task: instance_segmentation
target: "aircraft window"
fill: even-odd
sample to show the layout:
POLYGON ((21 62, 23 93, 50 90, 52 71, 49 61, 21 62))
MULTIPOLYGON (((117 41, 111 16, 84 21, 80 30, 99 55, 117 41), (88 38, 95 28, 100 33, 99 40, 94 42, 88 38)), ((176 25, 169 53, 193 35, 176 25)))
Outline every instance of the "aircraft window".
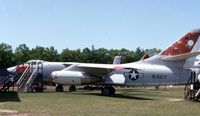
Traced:
POLYGON ((47 61, 41 60, 30 60, 24 63, 25 64, 29 64, 36 65, 38 63, 45 63, 47 61))
POLYGON ((150 52, 148 53, 150 57, 154 56, 158 53, 154 52, 150 52))
POLYGON ((36 65, 36 62, 31 62, 32 65, 36 65))

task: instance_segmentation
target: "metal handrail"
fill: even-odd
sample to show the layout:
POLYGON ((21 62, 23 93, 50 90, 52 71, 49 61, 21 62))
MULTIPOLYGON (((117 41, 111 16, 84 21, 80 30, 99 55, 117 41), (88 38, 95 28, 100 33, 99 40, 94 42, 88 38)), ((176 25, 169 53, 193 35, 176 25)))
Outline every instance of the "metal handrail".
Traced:
POLYGON ((189 78, 185 87, 184 90, 186 90, 188 85, 189 85, 190 81, 192 81, 192 79, 196 77, 193 77, 197 75, 193 72, 192 71, 190 78, 189 78))
POLYGON ((21 83, 23 80, 28 71, 30 67, 31 66, 27 66, 27 67, 23 73, 20 78, 17 82, 17 85, 21 83))
POLYGON ((36 67, 31 75, 28 80, 26 84, 27 86, 29 84, 33 77, 33 76, 37 70, 38 68, 37 64, 36 67))

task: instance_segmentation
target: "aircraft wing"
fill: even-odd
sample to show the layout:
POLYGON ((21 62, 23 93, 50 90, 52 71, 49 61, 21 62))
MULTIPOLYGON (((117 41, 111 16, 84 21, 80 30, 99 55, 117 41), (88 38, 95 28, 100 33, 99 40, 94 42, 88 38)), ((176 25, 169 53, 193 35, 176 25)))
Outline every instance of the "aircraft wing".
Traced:
POLYGON ((62 62, 63 65, 65 65, 65 67, 68 67, 72 65, 79 64, 81 63, 75 62, 62 62))
MULTIPOLYGON (((123 67, 125 66, 118 64, 120 65, 106 64, 91 64, 81 63, 83 64, 79 64, 75 65, 77 71, 83 72, 89 75, 94 76, 103 77, 101 76, 107 75, 113 71, 113 70, 122 69, 132 69, 134 68, 123 67)), ((72 65, 73 69, 74 71, 74 68, 72 65)))
POLYGON ((65 65, 65 67, 68 67, 72 65, 76 65, 80 64, 80 67, 85 67, 85 66, 89 68, 89 67, 96 68, 94 67, 102 68, 106 68, 111 69, 114 67, 112 66, 114 65, 118 65, 121 64, 121 56, 115 56, 114 61, 113 59, 113 64, 99 64, 86 63, 72 62, 62 62, 63 65, 65 65))

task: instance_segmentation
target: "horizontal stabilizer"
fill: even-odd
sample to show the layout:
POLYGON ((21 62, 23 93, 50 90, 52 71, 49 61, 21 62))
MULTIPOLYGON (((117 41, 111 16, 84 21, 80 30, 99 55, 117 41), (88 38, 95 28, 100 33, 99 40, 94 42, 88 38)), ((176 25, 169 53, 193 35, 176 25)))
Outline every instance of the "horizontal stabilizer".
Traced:
POLYGON ((200 52, 188 52, 190 53, 180 54, 181 55, 167 56, 162 59, 165 60, 174 61, 181 60, 185 60, 189 58, 196 57, 194 56, 200 55, 200 52))

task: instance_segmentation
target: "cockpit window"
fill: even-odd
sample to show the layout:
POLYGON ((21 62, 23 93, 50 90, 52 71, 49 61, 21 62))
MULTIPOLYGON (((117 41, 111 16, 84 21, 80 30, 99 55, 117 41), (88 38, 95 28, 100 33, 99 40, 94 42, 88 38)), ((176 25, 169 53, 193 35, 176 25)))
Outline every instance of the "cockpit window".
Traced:
POLYGON ((29 64, 36 65, 38 63, 45 63, 47 61, 39 60, 30 60, 24 63, 25 64, 29 64))
POLYGON ((32 65, 36 65, 36 62, 31 62, 32 65))

